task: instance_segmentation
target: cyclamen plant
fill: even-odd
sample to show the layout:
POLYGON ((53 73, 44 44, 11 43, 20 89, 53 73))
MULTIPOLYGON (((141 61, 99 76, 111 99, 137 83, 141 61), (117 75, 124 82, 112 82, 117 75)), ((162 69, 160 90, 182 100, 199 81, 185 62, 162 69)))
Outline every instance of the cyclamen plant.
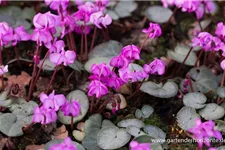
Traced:
MULTIPOLYGON (((109 89, 107 88, 111 88, 114 90, 118 90, 121 86, 125 84, 134 82, 143 81, 149 77, 149 75, 163 75, 165 71, 165 64, 162 60, 156 59, 151 63, 149 64, 145 64, 143 70, 135 71, 130 68, 132 64, 131 63, 136 60, 140 60, 140 55, 141 49, 138 47, 134 45, 128 45, 124 47, 119 55, 112 58, 110 62, 110 66, 114 68, 112 69, 104 63, 102 64, 97 64, 99 65, 94 64, 91 68, 92 75, 88 78, 92 81, 91 82, 88 87, 89 91, 87 96, 96 96, 98 99, 105 95, 109 93, 109 89)), ((157 24, 149 23, 149 27, 148 29, 144 29, 143 32, 147 34, 147 38, 151 38, 152 39, 160 36, 162 33, 160 26, 157 24)), ((91 112, 93 106, 92 106, 94 102, 92 102, 91 107, 91 112)), ((142 46, 141 47, 146 43, 144 42, 142 46)))
POLYGON ((136 141, 132 141, 131 143, 130 141, 130 146, 131 150, 152 150, 150 148, 150 144, 148 143, 139 143, 136 141))

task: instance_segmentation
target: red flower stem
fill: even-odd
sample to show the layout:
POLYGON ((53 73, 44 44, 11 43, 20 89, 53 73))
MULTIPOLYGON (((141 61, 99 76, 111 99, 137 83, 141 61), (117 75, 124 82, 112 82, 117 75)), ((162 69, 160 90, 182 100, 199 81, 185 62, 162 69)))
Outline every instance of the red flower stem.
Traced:
POLYGON ((188 52, 185 58, 182 63, 177 70, 177 72, 179 72, 181 68, 185 63, 190 54, 193 49, 193 47, 191 47, 188 52))
POLYGON ((73 127, 74 123, 73 120, 73 116, 71 116, 71 131, 73 131, 73 127))
POLYGON ((67 74, 65 68, 63 64, 61 64, 63 75, 66 80, 67 78, 67 74))
POLYGON ((51 85, 52 85, 52 83, 54 79, 59 66, 60 65, 57 65, 52 76, 50 81, 47 87, 47 89, 45 93, 48 93, 51 85))
POLYGON ((149 37, 149 35, 148 33, 145 39, 140 48, 140 52, 141 51, 149 37))
POLYGON ((92 96, 91 99, 90 111, 92 114, 93 110, 93 109, 95 98, 96 97, 92 96))
POLYGON ((200 59, 203 53, 203 51, 202 49, 198 56, 194 66, 197 67, 198 62, 200 59))
POLYGON ((67 44, 69 49, 72 50, 72 46, 71 45, 69 35, 67 33, 66 38, 67 44))
MULTIPOLYGON (((29 83, 31 83, 29 89, 28 96, 26 100, 26 101, 30 101, 31 96, 33 87, 34 86, 34 82, 36 73, 37 63, 34 61, 33 69, 31 82, 29 83)), ((35 52, 35 56, 38 57, 39 45, 37 44, 35 52)))
MULTIPOLYGON (((40 74, 40 73, 43 68, 44 63, 47 58, 47 56, 48 56, 50 52, 48 51, 45 55, 40 67, 36 76, 35 81, 34 79, 34 84, 33 84, 34 86, 37 82, 39 78, 40 74)), ((32 87, 32 91, 33 89, 35 87, 32 87)))
POLYGON ((106 34, 103 28, 101 30, 105 41, 108 41, 108 39, 106 34))
POLYGON ((87 40, 86 27, 86 21, 85 24, 84 33, 85 31, 84 35, 85 33, 85 61, 88 57, 88 45, 87 40))
POLYGON ((76 51, 76 46, 74 36, 72 32, 69 33, 69 38, 71 46, 72 49, 70 50, 74 50, 75 53, 76 51))
POLYGON ((140 84, 138 86, 135 91, 136 92, 134 92, 126 99, 129 100, 139 92, 141 87, 145 81, 145 77, 140 84))
POLYGON ((69 86, 69 81, 71 77, 75 71, 73 70, 68 77, 66 81, 67 85, 68 88, 69 86))
POLYGON ((221 86, 225 85, 224 84, 225 78, 225 72, 224 70, 222 79, 220 85, 221 86))
POLYGON ((14 50, 16 59, 18 64, 21 69, 22 67, 19 59, 19 55, 18 50, 16 46, 14 46, 14 50))
POLYGON ((201 32, 203 32, 203 30, 200 20, 198 18, 198 22, 201 32))
POLYGON ((90 51, 93 49, 96 37, 97 31, 97 27, 95 26, 93 35, 91 44, 90 51))
POLYGON ((99 113, 103 110, 101 109, 105 109, 103 108, 111 101, 111 97, 106 100, 104 102, 99 108, 97 111, 97 113, 99 113))
POLYGON ((175 15, 178 9, 178 7, 176 7, 173 11, 172 15, 170 17, 165 26, 165 28, 168 26, 172 19, 175 15))
POLYGON ((83 53, 83 49, 84 45, 83 47, 84 41, 84 36, 82 32, 81 37, 81 49, 80 54, 82 57, 83 53))
MULTIPOLYGON (((1 75, 1 81, 2 85, 1 89, 4 89, 4 77, 5 76, 1 75)), ((2 47, 0 47, 0 67, 2 64, 2 47)))

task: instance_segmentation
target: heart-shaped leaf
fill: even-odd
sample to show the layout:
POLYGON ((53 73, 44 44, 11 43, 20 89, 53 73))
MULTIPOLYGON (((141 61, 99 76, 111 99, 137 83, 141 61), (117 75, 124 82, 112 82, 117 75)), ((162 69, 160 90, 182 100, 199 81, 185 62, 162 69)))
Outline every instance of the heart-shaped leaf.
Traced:
MULTIPOLYGON (((118 94, 119 97, 121 101, 120 104, 120 109, 123 109, 127 107, 127 102, 125 98, 122 94, 118 94)), ((112 105, 113 101, 111 101, 106 105, 106 109, 112 110, 113 109, 112 105)))
POLYGON ((121 51, 123 46, 122 45, 120 42, 112 40, 110 40, 110 41, 102 43, 94 47, 94 48, 89 54, 89 59, 91 59, 97 57, 97 58, 100 57, 106 57, 111 58, 115 56, 120 54, 121 51))
POLYGON ((105 57, 95 57, 90 59, 85 63, 84 68, 86 68, 84 69, 90 73, 91 73, 91 68, 93 64, 97 64, 106 63, 106 66, 107 64, 110 68, 109 62, 110 63, 111 58, 105 57))
POLYGON ((205 103, 207 100, 206 96, 200 93, 196 92, 192 93, 189 93, 185 95, 184 94, 183 101, 184 105, 187 106, 191 107, 195 109, 199 109, 204 107, 205 105, 205 103))
POLYGON ((215 103, 208 103, 210 104, 206 104, 206 106, 202 109, 199 111, 199 114, 206 120, 216 120, 222 118, 224 116, 225 112, 223 107, 218 105, 215 103))
POLYGON ((132 0, 128 1, 119 1, 115 8, 115 12, 117 13, 120 18, 128 17, 132 15, 131 14, 137 7, 138 6, 137 3, 132 0))
POLYGON ((23 135, 23 130, 21 129, 25 126, 29 125, 31 123, 31 119, 33 118, 24 116, 22 117, 24 118, 20 117, 18 118, 17 116, 11 113, 5 113, 1 115, 0 116, 0 131, 10 137, 15 137, 23 135))
POLYGON ((120 121, 117 125, 120 127, 124 127, 125 128, 129 126, 134 126, 140 128, 144 127, 144 125, 143 121, 136 119, 127 119, 120 121))
POLYGON ((102 128, 116 127, 110 120, 106 120, 106 119, 102 121, 102 128))
POLYGON ((78 61, 76 60, 75 59, 74 63, 68 65, 69 67, 79 72, 82 72, 80 71, 85 70, 84 67, 84 65, 78 61))
POLYGON ((225 98, 225 87, 223 85, 221 88, 220 86, 217 90, 217 93, 219 97, 224 98, 225 98))
POLYGON ((183 130, 187 130, 194 127, 195 126, 195 122, 197 118, 201 118, 200 117, 196 112, 195 109, 194 109, 190 107, 183 107, 177 114, 177 120, 178 124, 183 130))
MULTIPOLYGON (((168 53, 167 53, 169 57, 176 61, 180 63, 184 62, 183 61, 187 55, 190 49, 190 47, 183 45, 177 45, 175 49, 175 51, 168 51, 168 53)), ((195 53, 193 52, 191 52, 185 62, 185 65, 192 66, 194 66, 197 59, 197 57, 195 53)))
POLYGON ((0 96, 0 106, 5 107, 9 107, 12 103, 12 99, 7 99, 8 93, 10 92, 7 91, 5 91, 1 93, 0 96))
POLYGON ((125 129, 120 129, 112 127, 108 127, 110 128, 104 128, 99 131, 97 137, 97 142, 100 148, 105 149, 117 149, 124 146, 130 139, 131 137, 126 131, 125 129))
POLYGON ((82 142, 83 146, 88 150, 101 150, 101 149, 97 143, 97 135, 100 130, 101 129, 94 129, 96 130, 91 130, 93 131, 89 132, 89 134, 86 134, 82 142))
POLYGON ((99 114, 94 114, 88 118, 89 119, 85 121, 85 124, 84 129, 86 134, 88 134, 93 130, 97 129, 101 130, 100 129, 102 125, 102 116, 99 114))
POLYGON ((147 133, 144 132, 139 128, 135 126, 131 126, 133 125, 126 127, 126 131, 131 135, 135 137, 142 136, 140 135, 144 135, 147 133))
POLYGON ((135 112, 135 116, 140 119, 143 118, 148 118, 154 111, 154 110, 151 106, 147 105, 144 105, 141 110, 139 109, 138 108, 135 112))
MULTIPOLYGON (((74 100, 80 103, 80 108, 81 106, 80 113, 78 116, 74 117, 73 118, 73 122, 75 123, 81 120, 86 115, 89 108, 89 103, 88 98, 85 93, 79 90, 75 90, 71 92, 66 96, 68 97, 66 97, 68 101, 74 100)), ((66 124, 71 124, 71 117, 69 116, 64 116, 64 115, 60 110, 58 113, 58 118, 61 123, 66 124)))
POLYGON ((151 81, 147 82, 143 83, 143 84, 140 89, 142 91, 149 94, 150 95, 161 98, 169 98, 173 97, 177 94, 178 90, 178 85, 177 87, 176 83, 169 81, 167 82, 163 85, 162 83, 158 84, 155 83, 151 81))
POLYGON ((161 6, 159 6, 153 5, 155 6, 151 6, 146 9, 146 15, 148 18, 150 20, 157 23, 166 23, 170 18, 172 14, 172 12, 169 8, 165 8, 161 6))
POLYGON ((164 143, 166 138, 166 136, 165 132, 164 132, 159 128, 156 126, 150 125, 148 125, 144 127, 144 131, 150 136, 155 138, 156 139, 160 139, 160 143, 164 143))
POLYGON ((77 130, 73 130, 72 134, 75 139, 79 141, 82 141, 83 140, 85 136, 85 132, 77 130))
MULTIPOLYGON (((63 142, 65 140, 61 139, 54 139, 45 144, 44 150, 49 150, 50 147, 55 144, 59 144, 63 142)), ((72 141, 73 145, 75 145, 76 149, 77 150, 85 150, 85 148, 80 144, 76 142, 72 141)))
POLYGON ((54 71, 56 67, 56 65, 51 62, 49 58, 48 58, 44 61, 44 59, 40 60, 39 64, 36 66, 40 68, 42 63, 43 63, 43 60, 44 62, 44 63, 42 67, 43 70, 48 71, 54 71))

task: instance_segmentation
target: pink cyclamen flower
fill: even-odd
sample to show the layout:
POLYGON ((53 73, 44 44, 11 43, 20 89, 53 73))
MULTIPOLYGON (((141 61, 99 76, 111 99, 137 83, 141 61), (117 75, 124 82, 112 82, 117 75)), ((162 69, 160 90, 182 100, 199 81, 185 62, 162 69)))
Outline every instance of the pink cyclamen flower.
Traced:
POLYGON ((130 141, 130 146, 131 150, 152 150, 150 148, 150 144, 148 143, 139 143, 136 141, 132 141, 131 143, 130 141))
POLYGON ((6 73, 8 72, 8 65, 4 66, 2 66, 4 65, 0 66, 0 76, 1 76, 6 73))
POLYGON ((110 62, 110 66, 115 67, 121 68, 126 67, 129 65, 130 61, 126 59, 123 55, 119 55, 114 57, 113 57, 110 62))
POLYGON ((91 70, 92 74, 97 75, 99 77, 105 77, 110 75, 111 71, 109 67, 104 63, 100 64, 93 64, 91 68, 91 70))
POLYGON ((221 21, 219 24, 218 22, 216 29, 215 34, 223 40, 225 41, 225 26, 221 21))
POLYGON ((195 12, 200 5, 201 3, 201 1, 197 0, 184 0, 184 1, 182 5, 182 10, 183 12, 187 12, 192 13, 190 12, 195 12))
POLYGON ((87 25, 85 27, 82 25, 76 25, 75 30, 75 32, 79 34, 83 34, 88 35, 90 33, 91 29, 91 27, 87 25))
POLYGON ((148 74, 154 74, 163 75, 165 72, 165 65, 164 61, 157 59, 154 60, 154 61, 149 64, 150 65, 145 64, 143 68, 144 68, 144 71, 148 74))
POLYGON ((108 14, 104 15, 102 11, 100 11, 98 12, 92 13, 90 16, 90 22, 92 23, 99 28, 102 29, 102 26, 106 27, 105 28, 112 23, 112 19, 108 14))
POLYGON ((63 112, 65 116, 71 116, 75 117, 79 115, 80 113, 80 103, 74 100, 69 101, 71 102, 67 101, 66 102, 61 108, 62 113, 63 112))
POLYGON ((129 68, 121 68, 123 69, 119 69, 119 74, 120 78, 124 81, 123 82, 127 83, 132 82, 142 81, 143 79, 148 78, 148 74, 146 74, 143 70, 135 71, 129 68))
POLYGON ((188 132, 192 133, 194 138, 197 139, 199 149, 200 148, 202 148, 203 144, 204 144, 209 147, 210 145, 209 139, 213 137, 219 140, 222 139, 222 134, 218 131, 214 130, 215 124, 214 122, 210 120, 206 122, 202 123, 200 119, 198 118, 196 121, 195 127, 194 127, 190 129, 188 129, 188 132))
POLYGON ((65 51, 65 50, 60 51, 62 52, 57 52, 50 54, 49 59, 50 57, 50 61, 56 65, 59 65, 64 64, 62 65, 67 66, 69 64, 75 63, 74 62, 74 61, 76 57, 76 53, 74 51, 70 50, 65 51))
POLYGON ((7 24, 9 23, 4 22, 0 22, 0 46, 4 46, 8 45, 11 41, 12 39, 13 41, 13 29, 7 24))
POLYGON ((106 86, 101 82, 97 80, 92 80, 88 87, 89 90, 88 95, 89 96, 94 96, 94 94, 97 98, 101 98, 100 97, 107 94, 108 92, 108 90, 106 86))
POLYGON ((221 67, 224 71, 225 69, 225 60, 223 60, 220 64, 221 67))
POLYGON ((174 4, 174 0, 161 0, 161 1, 163 5, 163 7, 168 8, 169 6, 173 6, 174 4))
POLYGON ((20 41, 26 41, 30 40, 31 37, 30 34, 29 34, 25 31, 24 26, 19 26, 21 27, 18 27, 14 29, 13 39, 12 42, 13 40, 12 45, 14 46, 20 41))
POLYGON ((67 9, 67 8, 69 4, 69 0, 45 0, 45 4, 51 6, 49 7, 53 10, 57 10, 60 11, 60 6, 63 12, 64 11, 67 9))
POLYGON ((162 33, 162 31, 159 24, 151 23, 150 21, 149 26, 147 29, 144 29, 141 31, 147 34, 148 34, 149 38, 154 39, 155 37, 159 37, 162 33))
POLYGON ((73 15, 68 15, 68 14, 66 15, 61 18, 60 27, 62 27, 61 35, 60 37, 62 38, 67 34, 73 31, 74 31, 75 27, 76 27, 76 23, 73 15))
POLYGON ((44 124, 48 124, 56 121, 57 119, 57 115, 55 111, 53 110, 47 109, 43 107, 40 107, 40 109, 37 105, 34 109, 34 112, 32 122, 34 122, 44 124))
POLYGON ((55 91, 53 89, 53 91, 49 96, 44 93, 41 93, 40 95, 40 99, 43 104, 43 107, 46 109, 50 109, 56 111, 58 111, 60 107, 64 105, 66 101, 66 99, 64 95, 63 94, 59 94, 55 95, 55 91))
POLYGON ((75 145, 74 145, 69 137, 68 137, 65 139, 64 140, 62 143, 58 144, 54 144, 48 149, 51 150, 76 150, 76 149, 75 145))
POLYGON ((139 60, 140 58, 140 48, 134 45, 128 45, 123 48, 121 53, 123 56, 124 57, 129 60, 139 60))
POLYGON ((51 34, 49 30, 45 29, 34 29, 32 36, 31 34, 31 39, 32 41, 36 41, 36 43, 40 46, 42 46, 43 42, 45 45, 50 43, 52 40, 53 39, 51 34))
POLYGON ((105 8, 109 2, 109 0, 95 0, 96 6, 98 6, 100 11, 104 11, 105 8))
POLYGON ((206 32, 203 32, 199 33, 197 37, 193 39, 192 40, 192 44, 193 42, 192 46, 199 46, 201 47, 206 51, 212 50, 212 45, 213 37, 210 33, 206 32))
POLYGON ((33 19, 33 23, 36 29, 54 29, 55 31, 55 28, 58 24, 58 20, 59 20, 58 16, 57 16, 53 14, 50 11, 43 14, 41 13, 36 14, 33 19))
POLYGON ((106 85, 107 86, 112 88, 116 90, 118 90, 123 84, 124 86, 124 83, 122 79, 118 77, 117 77, 116 73, 112 72, 109 77, 107 77, 104 79, 103 80, 106 85))

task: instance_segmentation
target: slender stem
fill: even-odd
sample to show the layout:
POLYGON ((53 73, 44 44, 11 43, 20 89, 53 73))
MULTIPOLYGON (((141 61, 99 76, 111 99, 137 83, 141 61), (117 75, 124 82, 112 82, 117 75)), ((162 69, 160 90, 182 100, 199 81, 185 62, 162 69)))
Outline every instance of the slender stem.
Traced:
POLYGON ((63 64, 61 64, 63 75, 66 80, 67 78, 67 74, 65 68, 63 64))
POLYGON ((88 45, 87 40, 86 27, 86 21, 84 25, 84 29, 85 41, 85 61, 88 57, 88 45))
POLYGON ((51 85, 52 85, 52 83, 54 79, 59 66, 60 65, 57 65, 52 76, 50 81, 47 87, 47 89, 45 93, 48 93, 49 90, 51 85))
MULTIPOLYGON (((34 81, 34 86, 36 84, 39 78, 41 70, 42 70, 44 63, 47 58, 47 56, 51 53, 48 51, 45 55, 40 67, 36 76, 36 77, 34 81)), ((35 87, 32 87, 32 91, 33 89, 35 87)))
POLYGON ((225 85, 224 84, 225 78, 225 72, 224 70, 222 79, 220 85, 221 86, 225 85))
POLYGON ((108 39, 106 34, 103 28, 101 30, 105 41, 108 41, 108 39))
POLYGON ((68 88, 69 86, 69 81, 71 77, 75 71, 72 71, 68 77, 66 81, 67 85, 68 88))
POLYGON ((14 50, 16 59, 18 64, 21 69, 22 67, 19 59, 19 55, 18 50, 16 46, 14 46, 14 50))
POLYGON ((84 45, 83 47, 84 41, 84 36, 82 32, 81 37, 81 48, 80 55, 83 59, 83 49, 84 45))
POLYGON ((193 49, 193 47, 191 47, 188 52, 182 63, 177 70, 177 72, 179 72, 181 68, 185 63, 190 54, 193 49))
MULTIPOLYGON (((0 67, 2 64, 2 47, 0 47, 0 67)), ((3 75, 1 75, 1 79, 2 87, 0 88, 4 89, 4 79, 3 75)))
POLYGON ((129 100, 139 92, 141 87, 143 84, 145 80, 144 78, 142 81, 138 86, 135 91, 136 92, 134 92, 126 99, 129 100))
POLYGON ((93 96, 92 95, 91 100, 90 112, 93 112, 93 109, 95 97, 93 96))
POLYGON ((203 50, 201 50, 201 52, 199 54, 195 63, 195 67, 197 67, 198 62, 200 59, 203 53, 203 50))
MULTIPOLYGON (((34 84, 35 77, 36 73, 37 64, 35 60, 34 62, 33 69, 31 82, 29 83, 31 83, 29 89, 28 96, 26 100, 29 101, 31 97, 32 91, 34 84)), ((35 52, 35 56, 38 57, 39 45, 37 44, 35 52)))
POLYGON ((96 37, 97 31, 97 27, 95 26, 93 35, 91 44, 90 51, 93 49, 96 37))
POLYGON ((69 38, 72 50, 74 50, 76 53, 76 46, 74 36, 71 31, 69 34, 69 38))
POLYGON ((104 102, 99 108, 97 111, 99 114, 105 106, 111 101, 111 97, 106 100, 104 102))
POLYGON ((165 26, 165 28, 168 26, 172 19, 175 15, 178 9, 178 7, 176 7, 173 11, 172 15, 170 17, 165 26))
POLYGON ((140 52, 141 51, 149 37, 149 34, 148 34, 145 39, 140 48, 140 52))
POLYGON ((198 18, 198 22, 201 32, 203 32, 203 30, 200 20, 198 18))
POLYGON ((71 116, 71 131, 73 131, 73 127, 74 123, 73 120, 73 116, 71 116))
POLYGON ((66 39, 67 43, 69 49, 72 50, 72 47, 70 41, 69 35, 66 35, 66 39))

